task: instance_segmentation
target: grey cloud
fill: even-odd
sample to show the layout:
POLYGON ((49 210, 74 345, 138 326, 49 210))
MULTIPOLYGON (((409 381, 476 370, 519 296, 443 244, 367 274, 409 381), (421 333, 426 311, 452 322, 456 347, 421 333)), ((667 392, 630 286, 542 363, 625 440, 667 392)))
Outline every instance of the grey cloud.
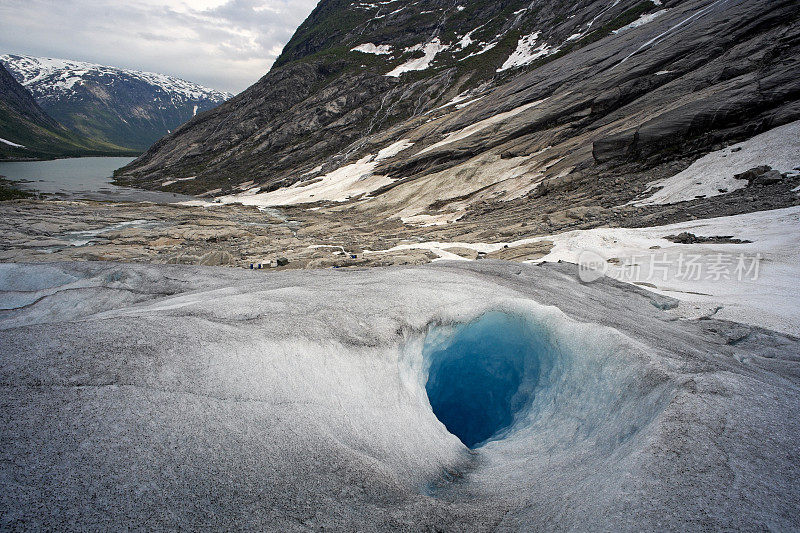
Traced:
POLYGON ((170 74, 216 88, 237 93, 262 77, 276 58, 276 53, 289 39, 296 28, 316 5, 316 0, 230 0, 209 9, 190 8, 191 2, 178 0, 148 0, 132 3, 109 0, 3 0, 0 4, 0 18, 3 22, 3 31, 0 35, 0 53, 16 53, 65 58, 170 74))

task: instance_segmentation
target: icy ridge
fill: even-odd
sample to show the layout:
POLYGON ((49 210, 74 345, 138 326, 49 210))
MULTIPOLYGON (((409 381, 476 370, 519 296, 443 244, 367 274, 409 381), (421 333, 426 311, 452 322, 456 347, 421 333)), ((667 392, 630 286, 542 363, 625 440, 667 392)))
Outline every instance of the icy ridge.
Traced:
POLYGON ((208 99, 219 103, 234 96, 229 93, 208 88, 201 85, 168 75, 107 66, 86 62, 61 59, 7 54, 0 56, 0 60, 18 79, 22 85, 26 87, 38 97, 47 97, 52 90, 58 93, 68 93, 73 90, 74 86, 90 75, 121 77, 129 77, 141 80, 165 92, 193 100, 208 99))

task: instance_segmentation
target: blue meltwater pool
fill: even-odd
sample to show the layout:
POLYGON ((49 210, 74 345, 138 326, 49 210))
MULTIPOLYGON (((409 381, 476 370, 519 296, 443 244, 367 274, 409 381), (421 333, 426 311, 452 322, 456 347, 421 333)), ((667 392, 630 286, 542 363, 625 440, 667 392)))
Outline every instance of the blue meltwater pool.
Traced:
POLYGON ((538 381, 542 358, 546 356, 547 344, 541 341, 537 330, 521 317, 499 312, 490 312, 471 322, 450 327, 433 329, 427 337, 422 353, 429 367, 426 391, 434 413, 450 432, 458 437, 467 447, 475 448, 490 440, 501 438, 505 430, 511 427, 517 415, 522 413, 532 400, 533 391, 538 381))

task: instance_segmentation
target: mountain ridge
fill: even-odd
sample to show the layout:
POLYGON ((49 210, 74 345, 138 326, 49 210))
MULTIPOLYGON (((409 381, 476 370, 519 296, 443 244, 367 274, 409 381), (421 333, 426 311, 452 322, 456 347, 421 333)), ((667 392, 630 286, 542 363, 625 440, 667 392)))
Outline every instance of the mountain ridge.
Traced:
POLYGON ((21 84, 31 91, 38 103, 47 113, 73 131, 88 137, 138 150, 145 150, 157 140, 199 113, 212 108, 231 97, 229 93, 218 91, 168 75, 111 67, 87 62, 10 54, 5 54, 0 60, 21 84))
POLYGON ((558 2, 474 2, 462 5, 433 0, 412 4, 398 0, 385 13, 380 5, 330 1, 321 3, 290 41, 274 68, 255 85, 208 115, 193 119, 116 175, 120 183, 224 197, 221 201, 265 204, 327 202, 332 210, 337 202, 363 215, 418 220, 451 221, 495 213, 545 212, 567 206, 625 205, 647 190, 648 184, 685 169, 699 156, 800 118, 798 4, 789 1, 661 0, 641 2, 589 2, 569 8, 558 2), (392 157, 378 160, 376 153, 405 139, 411 146, 392 157), (342 9, 349 16, 335 32, 328 27, 342 9))
POLYGON ((131 151, 106 143, 97 142, 70 131, 44 112, 27 89, 20 85, 8 71, 0 63, 0 160, 24 160, 97 155, 134 155, 131 151))

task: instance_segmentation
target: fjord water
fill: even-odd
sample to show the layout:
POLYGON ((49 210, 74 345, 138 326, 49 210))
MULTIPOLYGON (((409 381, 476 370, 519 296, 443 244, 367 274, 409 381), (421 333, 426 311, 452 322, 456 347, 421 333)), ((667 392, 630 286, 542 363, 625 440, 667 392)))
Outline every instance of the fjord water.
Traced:
POLYGON ((111 183, 113 172, 134 160, 128 157, 87 157, 79 158, 60 159, 49 161, 17 162, 0 163, 0 175, 18 183, 21 188, 56 196, 65 199, 85 199, 89 200, 170 203, 191 199, 191 197, 183 195, 116 186, 111 183))

